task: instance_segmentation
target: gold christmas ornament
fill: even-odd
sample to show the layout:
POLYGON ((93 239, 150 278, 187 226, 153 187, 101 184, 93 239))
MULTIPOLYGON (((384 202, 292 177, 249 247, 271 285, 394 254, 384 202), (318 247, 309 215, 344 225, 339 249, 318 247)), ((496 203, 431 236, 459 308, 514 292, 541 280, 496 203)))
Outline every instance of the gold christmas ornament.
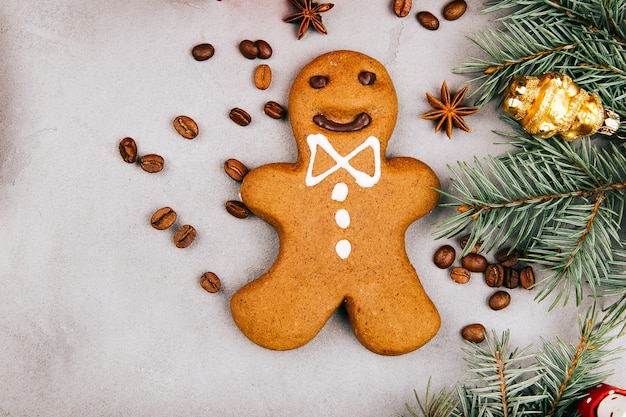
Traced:
POLYGON ((538 77, 530 76, 515 76, 508 87, 503 105, 504 110, 519 121, 525 131, 543 138, 547 138, 557 135, 569 141, 599 133, 607 135, 613 135, 619 127, 619 115, 605 108, 597 94, 590 93, 581 88, 568 76, 564 74, 551 72, 538 77))

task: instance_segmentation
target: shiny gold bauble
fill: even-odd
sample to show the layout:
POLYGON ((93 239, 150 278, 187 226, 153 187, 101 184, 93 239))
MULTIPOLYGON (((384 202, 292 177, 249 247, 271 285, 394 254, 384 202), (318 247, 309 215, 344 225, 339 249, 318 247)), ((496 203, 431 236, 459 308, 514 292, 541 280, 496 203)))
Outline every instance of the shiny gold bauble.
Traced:
POLYGON ((507 89, 503 104, 504 110, 518 120, 525 131, 543 138, 547 138, 557 135, 569 141, 594 134, 601 129, 605 121, 605 110, 598 95, 586 91, 573 82, 569 76, 559 73, 547 73, 538 77, 528 76, 515 76, 507 89))

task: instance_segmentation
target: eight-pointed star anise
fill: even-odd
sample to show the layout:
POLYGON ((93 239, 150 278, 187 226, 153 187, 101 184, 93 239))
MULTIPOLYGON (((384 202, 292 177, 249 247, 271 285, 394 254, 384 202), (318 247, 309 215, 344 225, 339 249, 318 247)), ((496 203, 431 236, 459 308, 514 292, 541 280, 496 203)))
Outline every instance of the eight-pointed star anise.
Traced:
POLYGON ((435 109, 421 115, 421 118, 429 120, 438 120, 435 130, 437 133, 445 122, 446 124, 446 134, 451 140, 453 125, 466 132, 470 132, 470 129, 463 119, 463 116, 471 115, 477 112, 478 108, 473 107, 461 106, 463 100, 468 89, 468 86, 466 86, 456 93, 452 99, 445 80, 444 79, 441 89, 441 100, 437 99, 427 92, 426 95, 429 103, 435 109))
POLYGON ((299 12, 288 16, 283 20, 288 23, 300 22, 300 26, 297 35, 297 39, 300 39, 307 31, 311 23, 319 33, 328 34, 322 22, 322 19, 320 14, 329 10, 335 5, 331 3, 326 3, 322 4, 314 3, 310 0, 290 0, 293 5, 299 10, 299 12))

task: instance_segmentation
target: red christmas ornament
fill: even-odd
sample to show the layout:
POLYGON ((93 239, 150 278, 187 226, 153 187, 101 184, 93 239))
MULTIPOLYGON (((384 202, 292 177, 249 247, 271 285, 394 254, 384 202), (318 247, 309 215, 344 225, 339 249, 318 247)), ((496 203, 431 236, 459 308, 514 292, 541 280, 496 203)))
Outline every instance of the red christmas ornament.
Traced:
POLYGON ((626 390, 615 387, 605 384, 600 384, 589 391, 587 397, 583 398, 579 404, 577 411, 583 417, 626 417, 626 390))

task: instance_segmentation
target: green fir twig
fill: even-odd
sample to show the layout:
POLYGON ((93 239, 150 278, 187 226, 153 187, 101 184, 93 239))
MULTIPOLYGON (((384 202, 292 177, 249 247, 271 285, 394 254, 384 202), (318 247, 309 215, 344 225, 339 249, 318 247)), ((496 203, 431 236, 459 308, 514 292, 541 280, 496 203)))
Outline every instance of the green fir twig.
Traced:
POLYGON ((416 392, 420 415, 406 403, 406 407, 412 417, 480 417, 484 416, 501 417, 539 416, 544 417, 574 417, 577 404, 589 389, 604 381, 611 373, 605 369, 621 350, 609 346, 618 337, 613 330, 612 323, 604 318, 600 320, 596 308, 592 306, 579 321, 579 340, 575 343, 568 343, 559 338, 553 341, 543 340, 543 349, 538 352, 532 352, 531 347, 521 350, 515 349, 509 353, 509 332, 504 332, 500 338, 494 333, 484 346, 470 343, 465 351, 470 371, 475 377, 465 382, 457 382, 455 392, 445 388, 436 394, 431 394, 429 382, 424 403, 416 392))

